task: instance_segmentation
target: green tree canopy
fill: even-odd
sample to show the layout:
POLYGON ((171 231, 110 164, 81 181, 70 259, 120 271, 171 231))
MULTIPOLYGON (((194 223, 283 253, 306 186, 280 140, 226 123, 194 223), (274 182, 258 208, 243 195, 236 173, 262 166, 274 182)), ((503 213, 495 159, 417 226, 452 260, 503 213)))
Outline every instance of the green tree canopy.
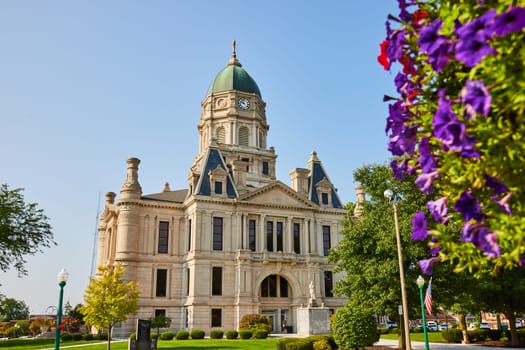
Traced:
POLYGON ((13 298, 4 298, 0 296, 0 321, 4 322, 8 321, 19 320, 24 320, 28 319, 29 315, 29 309, 24 301, 17 300, 13 298))
POLYGON ((130 314, 135 314, 138 309, 138 301, 140 294, 137 283, 133 281, 124 282, 123 275, 125 271, 123 266, 119 263, 112 266, 102 266, 98 268, 98 272, 96 277, 91 277, 90 282, 84 293, 84 299, 85 305, 77 308, 84 316, 84 322, 99 329, 108 329, 108 344, 107 349, 110 350, 111 338, 111 329, 115 323, 125 321, 130 314))
POLYGON ((171 324, 172 319, 163 314, 154 317, 150 318, 151 326, 152 327, 157 329, 157 335, 160 335, 160 328, 169 328, 171 324))
POLYGON ((0 270, 5 272, 12 267, 21 275, 26 275, 27 271, 25 268, 25 256, 35 254, 43 251, 42 247, 49 247, 56 244, 53 240, 53 235, 49 222, 49 218, 44 214, 43 210, 38 208, 36 203, 25 203, 21 188, 10 190, 7 184, 0 185, 0 270))

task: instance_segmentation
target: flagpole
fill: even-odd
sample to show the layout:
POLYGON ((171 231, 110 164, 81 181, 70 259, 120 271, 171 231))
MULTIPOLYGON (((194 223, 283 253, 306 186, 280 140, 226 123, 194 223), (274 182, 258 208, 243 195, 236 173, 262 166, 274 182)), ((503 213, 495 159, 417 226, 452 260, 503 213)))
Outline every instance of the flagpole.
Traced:
POLYGON ((422 318, 424 337, 425 346, 425 350, 429 350, 428 335, 427 331, 426 318, 425 313, 426 315, 425 308, 423 298, 423 287, 425 282, 423 278, 419 275, 416 281, 416 282, 419 288, 422 318))

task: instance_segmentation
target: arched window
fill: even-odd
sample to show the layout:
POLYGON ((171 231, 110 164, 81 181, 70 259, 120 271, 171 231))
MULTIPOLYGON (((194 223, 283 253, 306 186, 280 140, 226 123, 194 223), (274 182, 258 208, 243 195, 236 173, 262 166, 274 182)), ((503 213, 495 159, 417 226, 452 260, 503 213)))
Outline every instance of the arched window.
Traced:
POLYGON ((289 289, 287 280, 283 277, 276 275, 271 275, 266 277, 261 284, 260 293, 260 297, 279 297, 284 298, 288 297, 288 289, 289 289))
POLYGON ((216 129, 216 134, 217 142, 224 145, 226 136, 225 128, 221 126, 216 129))
POLYGON ((244 146, 249 146, 249 129, 246 127, 244 126, 239 129, 239 145, 244 146))

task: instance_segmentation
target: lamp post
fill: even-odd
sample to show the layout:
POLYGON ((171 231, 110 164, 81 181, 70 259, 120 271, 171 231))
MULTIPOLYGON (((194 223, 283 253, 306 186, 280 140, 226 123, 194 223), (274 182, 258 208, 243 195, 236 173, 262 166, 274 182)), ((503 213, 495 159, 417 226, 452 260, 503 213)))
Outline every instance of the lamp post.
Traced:
POLYGON ((409 326, 409 322, 407 300, 404 269, 402 253, 401 240, 399 228, 398 217, 397 203, 400 199, 398 196, 394 196, 392 190, 388 189, 384 191, 384 196, 388 199, 390 204, 392 204, 394 211, 394 217, 396 237, 399 268, 400 275, 401 293, 403 313, 403 320, 404 332, 405 338, 406 350, 411 350, 410 331, 409 326))
POLYGON ((57 308, 57 318, 56 322, 55 343, 55 350, 59 350, 60 338, 60 327, 62 315, 63 290, 64 286, 65 286, 69 276, 65 269, 62 269, 58 274, 57 278, 59 287, 60 287, 58 307, 57 308))
POLYGON ((423 287, 425 283, 425 281, 421 275, 419 275, 416 281, 417 284, 419 288, 420 299, 422 318, 423 328, 424 334, 425 350, 429 350, 429 347, 427 329, 425 311, 424 305, 423 294, 423 287))

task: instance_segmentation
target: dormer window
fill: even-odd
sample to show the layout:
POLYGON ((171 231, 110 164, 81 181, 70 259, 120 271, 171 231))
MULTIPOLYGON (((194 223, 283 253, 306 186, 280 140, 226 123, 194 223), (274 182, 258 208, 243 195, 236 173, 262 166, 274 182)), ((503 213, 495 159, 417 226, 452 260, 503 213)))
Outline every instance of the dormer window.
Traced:
POLYGON ((214 169, 208 172, 209 177, 210 193, 213 196, 226 196, 226 188, 228 172, 219 165, 214 169))
POLYGON ((323 207, 332 207, 332 186, 331 184, 326 177, 319 181, 316 185, 316 190, 318 198, 319 203, 318 204, 323 207))
POLYGON ((219 181, 215 181, 214 186, 214 190, 215 194, 222 194, 223 192, 223 182, 219 181))
POLYGON ((323 205, 327 205, 329 204, 328 193, 324 192, 321 195, 321 202, 323 205))

